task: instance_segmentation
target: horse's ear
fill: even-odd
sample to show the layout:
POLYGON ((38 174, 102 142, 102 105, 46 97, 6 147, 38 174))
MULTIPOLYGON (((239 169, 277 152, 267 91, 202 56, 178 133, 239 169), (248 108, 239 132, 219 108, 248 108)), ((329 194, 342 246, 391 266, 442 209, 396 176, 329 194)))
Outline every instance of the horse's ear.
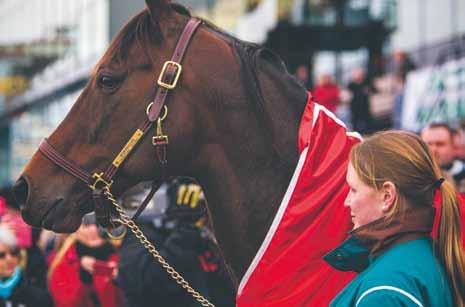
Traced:
POLYGON ((170 0, 146 0, 146 5, 149 11, 151 16, 154 21, 158 22, 163 15, 169 10, 169 6, 170 0))

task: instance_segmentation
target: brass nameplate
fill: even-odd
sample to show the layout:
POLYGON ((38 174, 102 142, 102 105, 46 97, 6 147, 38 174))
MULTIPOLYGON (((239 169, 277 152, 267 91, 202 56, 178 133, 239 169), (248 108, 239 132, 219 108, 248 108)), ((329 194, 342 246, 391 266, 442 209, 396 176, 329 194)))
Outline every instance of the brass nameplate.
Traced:
POLYGON ((115 167, 119 167, 126 158, 131 152, 141 138, 144 134, 142 130, 138 129, 129 140, 121 151, 117 156, 112 163, 115 167))

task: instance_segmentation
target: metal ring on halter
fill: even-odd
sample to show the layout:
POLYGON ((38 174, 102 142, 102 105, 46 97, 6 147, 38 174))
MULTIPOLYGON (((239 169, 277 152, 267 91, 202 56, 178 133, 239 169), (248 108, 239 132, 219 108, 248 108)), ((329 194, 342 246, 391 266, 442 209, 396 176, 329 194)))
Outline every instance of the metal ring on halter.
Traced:
MULTIPOLYGON (((168 109, 166 105, 165 106, 164 104, 163 109, 164 112, 162 116, 158 116, 158 117, 161 121, 165 120, 168 114, 168 109)), ((147 107, 146 112, 147 116, 149 116, 152 105, 153 107, 153 102, 151 102, 147 107)))
POLYGON ((112 233, 105 228, 105 231, 107 235, 110 239, 111 240, 121 240, 126 236, 127 232, 127 228, 125 227, 124 226, 124 231, 119 235, 114 236, 112 233))
POLYGON ((106 228, 104 228, 104 230, 108 237, 112 240, 119 240, 123 239, 126 235, 127 234, 127 230, 126 226, 122 225, 119 226, 113 229, 117 229, 119 227, 123 227, 123 229, 122 233, 118 235, 114 235, 106 228))

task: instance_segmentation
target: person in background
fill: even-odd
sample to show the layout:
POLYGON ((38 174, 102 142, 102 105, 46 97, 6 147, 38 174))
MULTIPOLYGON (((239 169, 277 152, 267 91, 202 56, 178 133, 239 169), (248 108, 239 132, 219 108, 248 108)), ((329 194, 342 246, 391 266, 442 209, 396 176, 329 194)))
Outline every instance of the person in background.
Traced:
POLYGON ((40 287, 47 290, 47 277, 48 265, 45 257, 42 251, 37 244, 41 233, 41 229, 37 228, 32 228, 32 243, 30 247, 26 250, 27 254, 27 260, 25 264, 25 273, 28 278, 33 285, 40 287))
POLYGON ((444 179, 426 144, 415 134, 402 131, 387 131, 371 136, 351 149, 347 177, 349 192, 344 204, 350 211, 354 227, 350 237, 340 246, 325 256, 325 260, 338 270, 359 272, 360 274, 333 299, 330 306, 356 306, 360 307, 377 306, 396 306, 465 307, 465 256, 462 243, 460 204, 453 186, 444 179), (440 212, 436 212, 433 203, 434 198, 439 190, 442 197, 440 212), (437 235, 432 229, 436 221, 437 235))
POLYGON ((235 291, 230 277, 228 273, 215 237, 208 224, 207 210, 206 201, 201 187, 196 182, 189 178, 178 178, 171 182, 167 190, 169 202, 169 206, 165 212, 165 217, 166 221, 173 220, 177 220, 180 225, 184 224, 188 225, 193 224, 201 237, 198 247, 198 260, 202 269, 203 276, 206 277, 208 293, 211 299, 217 306, 230 307, 235 306, 235 291))
POLYGON ((23 221, 17 204, 11 192, 11 187, 6 187, 0 190, 0 226, 10 229, 15 235, 18 246, 20 250, 22 261, 21 265, 23 269, 23 273, 32 285, 46 289, 46 283, 47 265, 45 259, 41 250, 37 247, 36 243, 41 232, 41 230, 37 228, 32 228, 23 221))
POLYGON ((444 175, 453 177, 454 183, 460 193, 465 193, 465 163, 459 160, 455 159, 455 156, 453 140, 453 134, 450 126, 444 123, 434 123, 424 128, 421 132, 421 138, 428 146, 441 169, 447 175, 444 175))
POLYGON ((352 95, 352 99, 350 101, 350 108, 352 120, 352 126, 354 130, 362 134, 365 134, 370 132, 372 128, 372 124, 373 120, 370 110, 369 101, 369 92, 370 94, 369 85, 367 82, 364 69, 358 68, 352 72, 351 80, 349 83, 347 88, 352 95))
POLYGON ((302 64, 297 67, 295 72, 295 76, 298 81, 304 88, 308 90, 310 87, 310 75, 309 70, 307 66, 303 64, 302 64))
POLYGON ((54 305, 49 294, 46 290, 30 284, 19 264, 20 262, 20 251, 17 245, 15 236, 9 229, 0 227, 0 307, 33 307, 37 306, 46 307, 50 307, 54 305))
POLYGON ((69 235, 63 243, 52 259, 48 275, 49 281, 49 288, 56 307, 116 307, 123 306, 124 300, 122 292, 113 281, 117 276, 117 266, 118 258, 114 246, 99 232, 94 213, 84 216, 82 224, 76 233, 69 235))
POLYGON ((31 227, 24 222, 22 218, 20 213, 19 208, 11 192, 11 187, 7 186, 0 190, 0 222, 2 226, 7 227, 12 231, 13 231, 17 240, 17 244, 19 248, 29 248, 32 244, 32 236, 31 227))
POLYGON ((454 154, 455 159, 465 162, 465 120, 460 127, 458 128, 460 129, 454 130, 454 132, 452 138, 453 138, 454 154))
POLYGON ((416 69, 416 65, 411 58, 406 52, 401 51, 397 51, 392 54, 391 72, 393 73, 394 79, 396 86, 396 92, 394 100, 394 105, 392 115, 393 128, 397 129, 402 128, 402 112, 404 103, 405 89, 407 77, 408 73, 416 69))
POLYGON ((316 102, 317 102, 325 107, 330 111, 334 113, 339 105, 340 103, 340 91, 339 87, 335 82, 330 74, 326 73, 320 75, 318 79, 317 86, 313 89, 312 94, 314 95, 316 102))
MULTIPOLYGON (((231 282, 226 275, 219 275, 220 266, 215 249, 211 249, 211 235, 205 225, 205 201, 201 187, 187 177, 164 184, 155 195, 154 199, 136 222, 147 237, 157 248, 166 261, 180 273, 190 284, 195 290, 218 306, 235 306, 234 300, 235 296, 231 282), (214 281, 214 286, 210 281, 214 281)), ((135 307, 154 306, 155 302, 160 306, 180 307, 199 306, 198 302, 181 287, 171 277, 142 245, 132 233, 128 232, 120 249, 119 275, 118 281, 126 296, 128 307, 135 307)), ((138 195, 144 194, 145 187, 141 185, 134 188, 126 194, 124 203, 134 202, 138 195)), ((144 197, 139 197, 139 204, 144 197)))
POLYGON ((416 69, 416 65, 415 64, 411 58, 406 52, 402 51, 397 51, 393 53, 392 61, 393 59, 393 71, 396 77, 400 79, 400 81, 404 84, 406 80, 408 73, 416 69))

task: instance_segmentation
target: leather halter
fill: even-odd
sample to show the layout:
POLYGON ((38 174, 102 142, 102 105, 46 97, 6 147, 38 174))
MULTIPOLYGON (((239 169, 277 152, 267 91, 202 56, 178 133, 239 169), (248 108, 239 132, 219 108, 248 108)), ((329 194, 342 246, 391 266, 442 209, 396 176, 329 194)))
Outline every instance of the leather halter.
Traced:
POLYGON ((152 142, 155 147, 157 159, 161 166, 161 179, 158 184, 152 183, 152 189, 137 211, 133 218, 134 221, 149 202, 155 192, 161 184, 166 178, 166 172, 168 163, 167 158, 167 153, 168 137, 162 133, 161 126, 162 121, 167 115, 168 109, 165 103, 168 95, 169 91, 175 88, 181 74, 182 68, 181 63, 187 48, 197 28, 201 25, 202 21, 195 18, 191 18, 185 27, 179 39, 170 61, 166 61, 158 78, 158 87, 154 98, 147 108, 147 118, 140 124, 138 128, 107 169, 103 172, 98 172, 90 173, 65 157, 61 154, 49 143, 47 139, 43 140, 39 147, 39 151, 51 161, 73 176, 84 182, 92 190, 92 194, 95 205, 95 211, 98 222, 105 227, 115 227, 112 219, 112 209, 105 196, 105 188, 109 191, 113 183, 113 178, 123 163, 143 137, 152 126, 155 121, 157 121, 156 135, 153 137, 152 142), (164 114, 160 113, 164 110, 164 114))

